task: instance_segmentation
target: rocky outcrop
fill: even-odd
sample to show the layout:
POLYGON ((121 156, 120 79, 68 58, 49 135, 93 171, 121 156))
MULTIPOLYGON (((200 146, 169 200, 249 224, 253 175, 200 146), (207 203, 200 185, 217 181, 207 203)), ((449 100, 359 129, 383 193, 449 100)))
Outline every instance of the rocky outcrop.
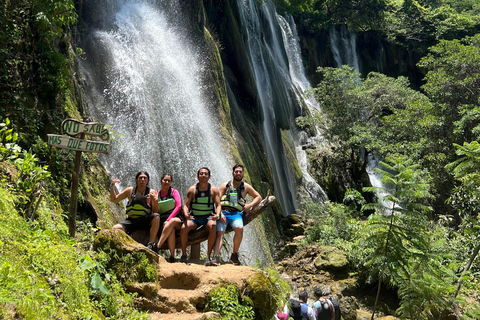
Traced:
POLYGON ((263 272, 247 266, 237 266, 230 264, 222 264, 218 266, 204 266, 202 261, 193 260, 188 263, 169 263, 162 257, 138 243, 123 232, 116 230, 102 230, 95 240, 94 249, 107 251, 110 257, 116 256, 108 265, 119 278, 123 274, 142 274, 141 268, 148 269, 148 267, 155 269, 155 279, 148 279, 137 277, 130 277, 125 283, 127 290, 137 294, 135 305, 140 310, 148 311, 152 319, 216 319, 221 318, 217 313, 204 311, 211 289, 229 284, 237 285, 241 293, 246 293, 252 300, 257 312, 264 314, 266 319, 272 316, 277 307, 274 292, 271 286, 275 287, 263 272), (129 264, 128 261, 135 261, 135 264, 129 264), (124 269, 119 268, 120 264, 124 269))

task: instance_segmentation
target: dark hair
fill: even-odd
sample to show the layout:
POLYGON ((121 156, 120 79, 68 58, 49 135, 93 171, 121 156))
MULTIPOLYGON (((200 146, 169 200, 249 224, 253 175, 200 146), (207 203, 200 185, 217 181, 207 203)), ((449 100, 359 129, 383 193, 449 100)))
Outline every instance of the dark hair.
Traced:
POLYGON ((170 177, 173 182, 173 176, 172 175, 168 173, 164 173, 161 178, 160 180, 162 181, 164 178, 164 177, 169 176, 170 176, 170 177))
POLYGON ((323 296, 323 292, 321 288, 319 287, 317 287, 314 291, 314 295, 318 298, 323 296))
POLYGON ((141 174, 145 174, 147 177, 148 180, 147 187, 150 180, 150 178, 148 172, 144 171, 141 171, 137 173, 135 177, 135 182, 141 174))
POLYGON ((237 164, 233 167, 232 171, 235 171, 236 168, 241 168, 243 172, 244 170, 244 166, 241 164, 237 164))
POLYGON ((305 302, 308 298, 308 294, 307 291, 304 290, 304 291, 299 292, 299 300, 304 300, 305 302))
POLYGON ((206 167, 201 167, 197 172, 197 177, 198 177, 201 170, 204 169, 208 171, 208 175, 210 178, 211 174, 210 169, 206 167))

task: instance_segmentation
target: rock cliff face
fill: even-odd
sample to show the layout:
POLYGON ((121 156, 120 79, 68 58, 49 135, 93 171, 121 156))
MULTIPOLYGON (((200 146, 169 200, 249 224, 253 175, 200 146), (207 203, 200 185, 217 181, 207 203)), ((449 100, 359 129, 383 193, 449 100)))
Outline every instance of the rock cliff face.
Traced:
MULTIPOLYGON (((421 84, 421 80, 425 74, 421 69, 416 66, 422 55, 422 53, 413 48, 397 45, 389 42, 377 31, 369 31, 356 33, 356 54, 358 58, 361 75, 366 76, 370 71, 380 72, 392 77, 404 76, 408 78, 414 88, 419 88, 421 84)), ((316 71, 319 66, 326 67, 337 67, 332 51, 330 31, 326 30, 313 34, 301 26, 301 22, 299 22, 298 29, 302 50, 302 54, 306 69, 313 86, 320 82, 316 71)))

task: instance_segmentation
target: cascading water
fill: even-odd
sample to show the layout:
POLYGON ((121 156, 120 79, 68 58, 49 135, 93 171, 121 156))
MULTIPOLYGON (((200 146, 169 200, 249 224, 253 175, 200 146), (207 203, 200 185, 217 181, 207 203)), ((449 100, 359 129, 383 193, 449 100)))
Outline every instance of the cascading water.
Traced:
MULTIPOLYGON (((348 32, 345 25, 335 26, 330 30, 330 41, 333 54, 338 67, 341 68, 344 64, 354 68, 358 72, 360 72, 359 63, 356 45, 356 34, 348 32)), ((378 161, 373 155, 369 155, 368 160, 367 172, 369 176, 370 183, 375 187, 383 187, 380 179, 374 170, 377 165, 378 161)))
MULTIPOLYGON (((121 179, 120 190, 133 184, 135 173, 143 169, 150 173, 150 186, 160 189, 160 178, 163 173, 172 173, 174 186, 184 195, 188 187, 197 182, 196 173, 200 167, 206 166, 211 169, 212 175, 210 182, 217 186, 232 178, 230 162, 221 142, 220 129, 202 90, 201 76, 204 66, 201 56, 187 34, 181 27, 181 18, 172 3, 154 5, 147 1, 120 1, 112 4, 109 12, 116 12, 113 17, 106 17, 101 29, 90 30, 85 49, 90 59, 82 63, 87 93, 88 109, 94 120, 113 126, 113 132, 121 135, 109 156, 100 156, 100 159, 112 176, 121 179)), ((241 252, 248 257, 247 262, 269 262, 268 248, 262 245, 255 232, 248 224, 245 229, 241 252)), ((98 6, 109 5, 102 2, 98 6)))
POLYGON ((359 73, 360 71, 359 62, 357 53, 356 42, 356 34, 348 31, 345 25, 341 25, 339 26, 333 26, 330 30, 330 42, 332 50, 333 55, 338 67, 340 68, 344 65, 348 65, 355 68, 359 73))
MULTIPOLYGON (((264 140, 267 156, 274 172, 274 181, 277 197, 285 214, 293 213, 297 210, 296 193, 296 184, 293 176, 289 171, 282 140, 282 134, 280 129, 290 129, 295 127, 294 121, 295 113, 300 114, 301 104, 298 100, 304 100, 303 93, 305 89, 311 87, 305 77, 299 53, 299 46, 292 31, 286 37, 281 25, 287 23, 278 18, 272 1, 268 1, 257 8, 256 2, 252 0, 238 0, 237 4, 239 8, 242 24, 246 30, 245 39, 259 97, 264 119, 263 126, 264 140)), ((304 177, 309 177, 306 166, 302 166, 304 177)))
MULTIPOLYGON (((300 104, 303 100, 311 113, 320 112, 320 104, 312 97, 305 97, 305 93, 312 87, 306 77, 301 57, 299 41, 293 17, 289 15, 285 18, 277 14, 277 19, 282 31, 282 35, 289 64, 290 77, 300 104)), ((302 172, 307 191, 312 199, 319 203, 328 200, 328 197, 320 186, 308 172, 308 162, 306 153, 303 146, 310 144, 315 144, 315 140, 321 139, 321 134, 318 129, 316 136, 309 138, 305 132, 294 132, 298 138, 294 140, 296 145, 296 155, 298 163, 302 172)))

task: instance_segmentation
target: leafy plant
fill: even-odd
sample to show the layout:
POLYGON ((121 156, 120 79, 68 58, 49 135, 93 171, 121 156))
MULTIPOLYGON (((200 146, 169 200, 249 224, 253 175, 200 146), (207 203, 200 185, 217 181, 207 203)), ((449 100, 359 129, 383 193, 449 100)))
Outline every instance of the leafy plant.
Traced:
POLYGON ((253 304, 251 299, 247 296, 241 296, 239 287, 233 284, 223 284, 222 286, 215 288, 210 292, 205 308, 208 311, 213 311, 219 313, 223 319, 234 320, 249 320, 255 318, 255 314, 253 310, 253 304))
POLYGON ((384 169, 376 169, 382 176, 382 183, 390 188, 376 187, 364 188, 365 191, 378 193, 378 202, 364 205, 365 209, 376 209, 376 213, 369 217, 360 246, 366 248, 363 265, 376 273, 379 280, 377 295, 373 311, 372 320, 374 315, 380 293, 382 281, 386 281, 398 287, 401 300, 399 311, 403 316, 418 319, 431 319, 428 315, 436 312, 440 312, 449 304, 447 295, 451 287, 448 280, 452 275, 445 277, 449 272, 441 265, 441 257, 435 249, 435 243, 427 231, 428 229, 426 214, 432 208, 424 204, 431 196, 429 192, 428 174, 424 171, 420 170, 418 165, 403 157, 388 157, 385 162, 379 162, 384 169), (424 300, 427 294, 429 299, 424 300))

